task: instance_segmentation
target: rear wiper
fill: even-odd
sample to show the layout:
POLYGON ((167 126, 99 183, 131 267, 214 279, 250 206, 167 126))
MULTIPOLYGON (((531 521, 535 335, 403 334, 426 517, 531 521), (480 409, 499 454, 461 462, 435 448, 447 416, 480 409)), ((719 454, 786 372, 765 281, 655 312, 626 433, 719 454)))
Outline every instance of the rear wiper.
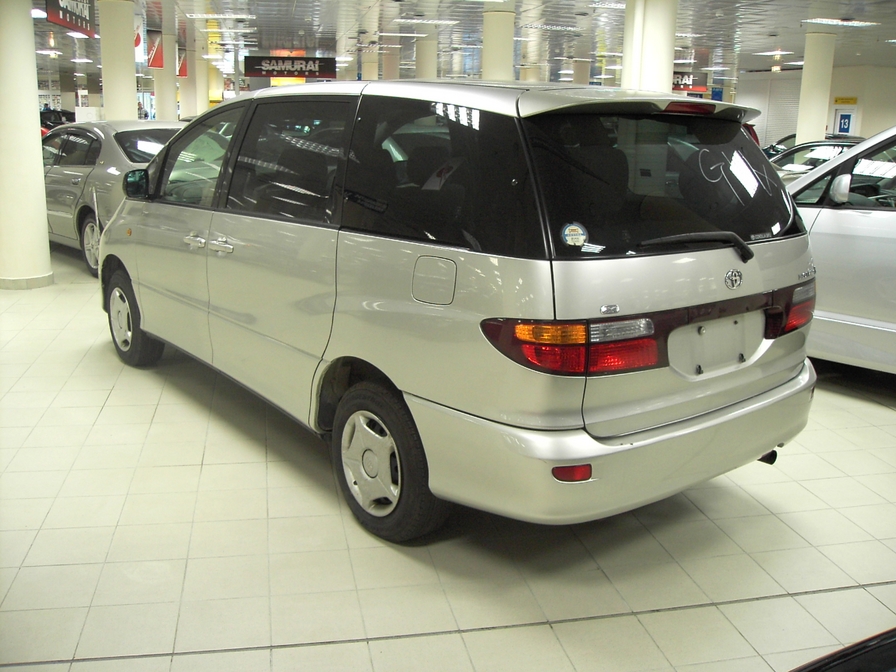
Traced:
POLYGON ((755 256, 753 251, 736 233, 720 231, 718 232, 700 232, 667 236, 643 241, 639 243, 640 247, 711 242, 727 243, 736 248, 743 262, 747 262, 755 256))

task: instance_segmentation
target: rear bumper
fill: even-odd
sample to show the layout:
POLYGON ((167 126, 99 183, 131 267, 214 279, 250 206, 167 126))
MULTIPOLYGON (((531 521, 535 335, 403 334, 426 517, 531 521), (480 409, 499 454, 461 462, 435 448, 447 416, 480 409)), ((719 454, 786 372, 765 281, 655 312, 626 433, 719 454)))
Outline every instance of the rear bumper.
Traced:
POLYGON ((715 412, 632 435, 603 440, 595 439, 583 430, 543 431, 511 427, 465 414, 406 394, 405 398, 417 424, 428 458, 431 491, 441 498, 520 520, 549 524, 569 524, 602 518, 653 502, 752 461, 794 437, 806 426, 816 375, 807 359, 797 376, 773 390, 715 412), (588 463, 592 465, 592 480, 580 483, 560 483, 551 476, 553 466, 588 463))

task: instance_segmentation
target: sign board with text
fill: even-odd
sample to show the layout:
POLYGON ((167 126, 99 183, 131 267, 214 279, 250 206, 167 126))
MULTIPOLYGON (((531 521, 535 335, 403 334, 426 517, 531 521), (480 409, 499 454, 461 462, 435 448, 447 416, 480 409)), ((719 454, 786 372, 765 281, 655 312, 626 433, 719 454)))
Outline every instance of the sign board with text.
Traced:
POLYGON ((96 8, 94 0, 46 0, 47 21, 64 27, 92 38, 98 37, 96 15, 96 8))
POLYGON ((336 58, 300 57, 260 57, 246 56, 244 60, 244 73, 246 77, 290 77, 314 79, 336 79, 336 58))

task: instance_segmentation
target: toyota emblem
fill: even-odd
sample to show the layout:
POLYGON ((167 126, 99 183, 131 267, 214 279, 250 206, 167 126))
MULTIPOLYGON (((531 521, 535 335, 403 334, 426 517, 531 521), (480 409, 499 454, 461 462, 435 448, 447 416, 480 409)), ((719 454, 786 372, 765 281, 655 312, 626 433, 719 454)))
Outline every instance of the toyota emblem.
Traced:
POLYGON ((738 288, 742 284, 743 278, 742 273, 738 270, 732 268, 725 276, 725 284, 729 289, 734 290, 738 288))

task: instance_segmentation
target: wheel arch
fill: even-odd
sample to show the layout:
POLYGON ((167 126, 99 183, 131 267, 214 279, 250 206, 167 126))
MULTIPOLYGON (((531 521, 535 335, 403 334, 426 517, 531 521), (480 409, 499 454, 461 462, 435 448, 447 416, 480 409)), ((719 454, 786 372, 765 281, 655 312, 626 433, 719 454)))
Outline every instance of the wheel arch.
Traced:
POLYGON ((374 365, 362 359, 347 356, 338 358, 329 363, 320 380, 317 392, 315 422, 318 428, 325 432, 330 432, 333 428, 336 411, 340 401, 349 389, 360 382, 374 382, 395 393, 401 400, 401 393, 399 389, 386 374, 374 365))
POLYGON ((112 276, 115 272, 120 270, 130 278, 130 276, 124 264, 121 259, 114 255, 108 255, 102 262, 99 275, 101 283, 101 292, 103 299, 103 307, 104 311, 108 311, 108 307, 105 299, 107 291, 108 284, 112 276))
POLYGON ((79 208, 77 216, 77 234, 79 242, 82 240, 84 223, 88 215, 93 215, 102 230, 102 225, 95 209, 92 205, 85 203, 79 208))

